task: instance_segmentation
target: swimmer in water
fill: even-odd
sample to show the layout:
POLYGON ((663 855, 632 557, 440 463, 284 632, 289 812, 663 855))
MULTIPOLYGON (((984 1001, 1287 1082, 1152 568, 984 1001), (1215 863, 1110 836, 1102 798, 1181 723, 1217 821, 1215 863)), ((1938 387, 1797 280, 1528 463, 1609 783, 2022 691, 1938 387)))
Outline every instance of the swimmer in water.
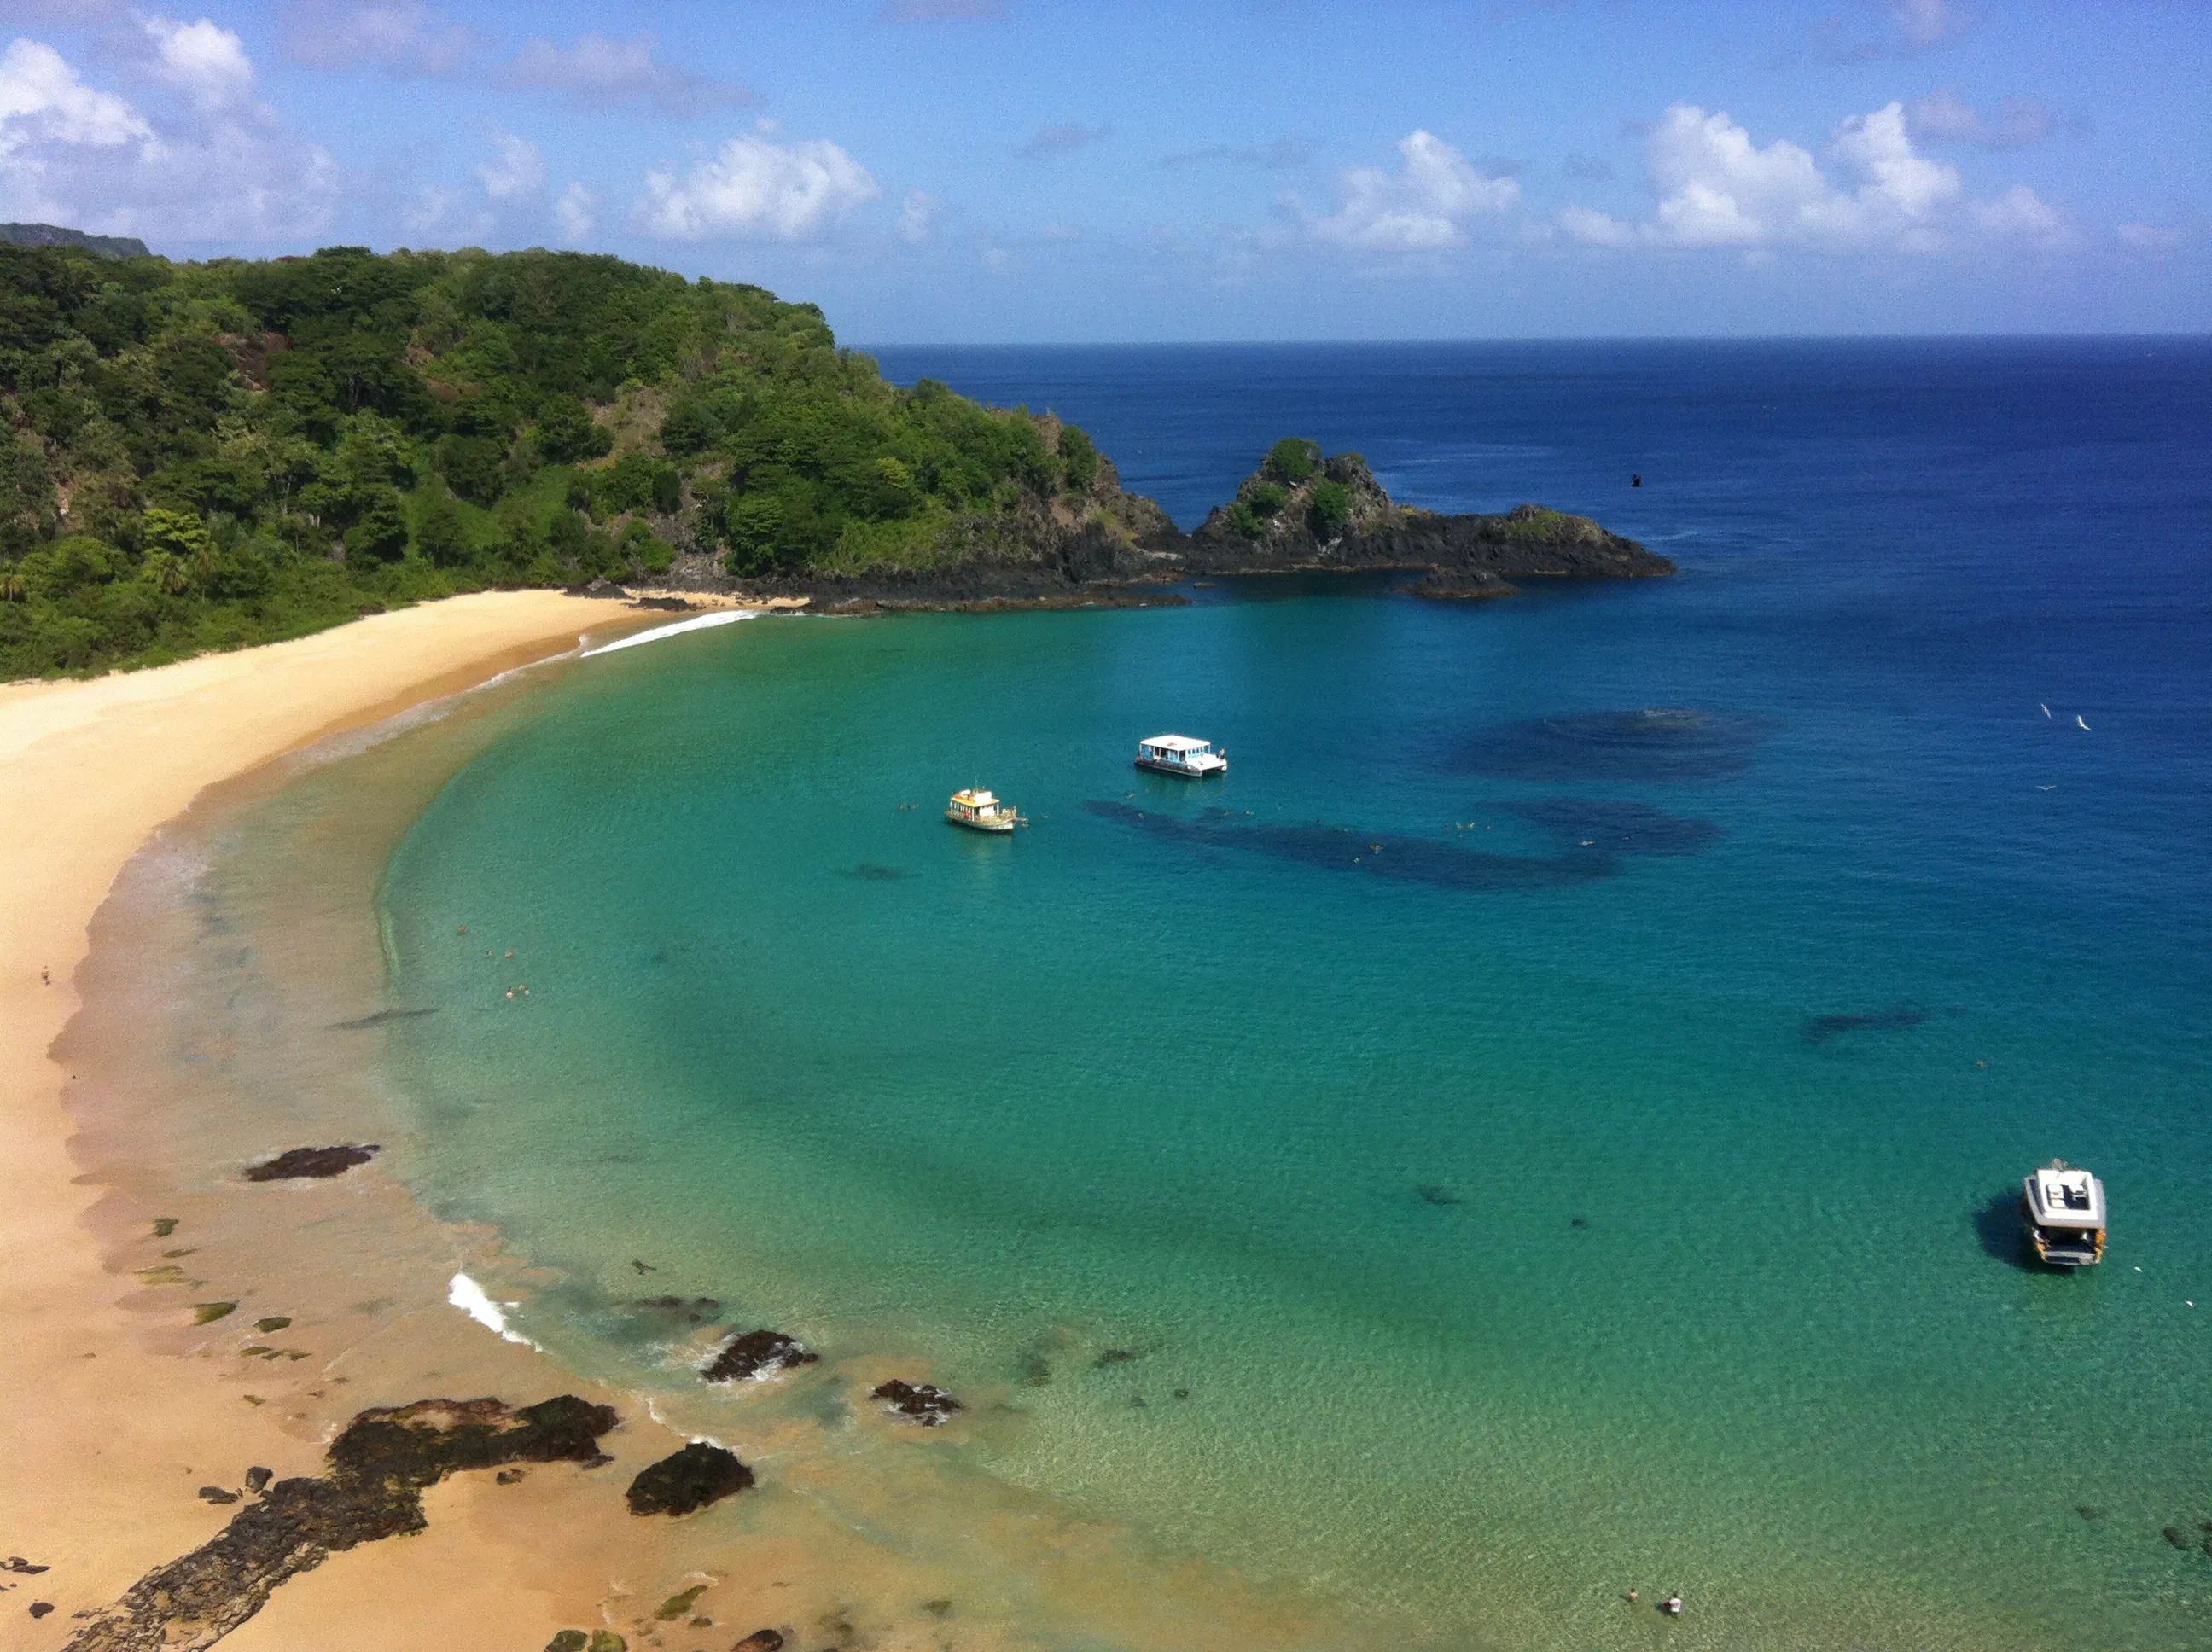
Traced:
POLYGON ((1660 1612, 1671 1617, 1680 1617, 1683 1609, 1683 1602, 1680 1594, 1671 1594, 1661 1604, 1660 1612))

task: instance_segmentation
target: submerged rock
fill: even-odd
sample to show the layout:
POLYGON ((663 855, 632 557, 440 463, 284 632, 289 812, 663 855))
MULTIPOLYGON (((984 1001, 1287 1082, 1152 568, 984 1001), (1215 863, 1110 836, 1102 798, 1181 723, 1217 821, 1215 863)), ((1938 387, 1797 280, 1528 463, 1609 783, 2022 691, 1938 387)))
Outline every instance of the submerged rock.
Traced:
POLYGON ((1901 1005, 1887 1011, 1857 1014, 1830 1014, 1812 1017, 1806 1024, 1802 1034, 1807 1043, 1820 1044, 1832 1037, 1861 1031, 1902 1030, 1920 1026, 1929 1020, 1929 1011, 1907 1005, 1901 1005))
POLYGON ((568 1629, 557 1632, 548 1643, 544 1652, 586 1652, 589 1637, 585 1631, 568 1629))
POLYGON ((726 1449, 696 1441, 673 1454, 646 1467, 634 1479, 626 1495, 631 1514, 641 1516, 664 1514, 677 1517, 696 1511, 754 1485, 753 1471, 726 1449))
POLYGON ((964 1409, 963 1405, 947 1392, 931 1384, 911 1384, 896 1378, 873 1389, 870 1397, 884 1402, 890 1410, 928 1427, 940 1426, 949 1417, 964 1409))
POLYGON ((820 1357, 786 1333, 764 1328, 734 1335, 722 1344, 713 1357, 700 1368, 702 1377, 709 1382, 725 1382, 744 1379, 765 1379, 783 1370, 817 1362, 820 1357))
POLYGON ((1424 1184, 1417 1187, 1416 1191, 1424 1201, 1433 1206, 1447 1206, 1462 1203, 1461 1196, 1449 1187, 1439 1184, 1424 1184))
POLYGON ((764 1628, 753 1632, 737 1643, 732 1649, 732 1652, 779 1652, 785 1644, 785 1638, 777 1630, 764 1628))
POLYGON ((259 1182, 287 1179, 329 1178, 369 1161, 380 1149, 380 1145, 342 1145, 325 1147, 307 1147, 291 1149, 264 1163, 249 1168, 244 1174, 247 1181, 259 1182))

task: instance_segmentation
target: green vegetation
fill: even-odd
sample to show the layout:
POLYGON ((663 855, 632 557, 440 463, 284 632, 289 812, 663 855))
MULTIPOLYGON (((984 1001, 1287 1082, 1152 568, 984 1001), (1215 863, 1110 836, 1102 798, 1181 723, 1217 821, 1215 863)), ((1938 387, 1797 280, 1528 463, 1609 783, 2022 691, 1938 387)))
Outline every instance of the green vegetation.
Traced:
POLYGON ((1341 532, 1350 515, 1354 498, 1352 489, 1347 484, 1326 478, 1316 480, 1310 491, 1310 508, 1316 533, 1324 540, 1334 538, 1341 532))
POLYGON ((708 554, 740 575, 850 572, 940 561, 964 542, 953 530, 1088 492, 1102 473, 1097 447, 1080 428, 981 406, 930 380, 907 392, 884 382, 872 359, 839 349, 819 311, 749 286, 696 281, 605 258, 562 253, 397 252, 332 246, 306 258, 175 265, 155 257, 104 258, 78 246, 0 247, 0 677, 93 671, 301 635, 370 610, 464 590, 655 576, 685 553, 708 554))
POLYGON ((1271 480, 1294 486, 1320 470, 1323 458, 1320 444, 1306 439, 1285 438, 1275 443, 1261 465, 1262 472, 1271 480))
POLYGON ((1226 513, 1230 529, 1245 538, 1260 538, 1303 489, 1304 520, 1317 538, 1326 541, 1340 536, 1350 519, 1358 496, 1352 485, 1336 477, 1365 471, 1364 457, 1352 452, 1328 459, 1318 443, 1305 438, 1285 438, 1273 446, 1253 477, 1245 481, 1226 513))
POLYGON ((1559 511, 1540 506, 1525 506, 1516 508, 1506 519, 1504 531, 1509 539, 1551 542, 1561 537, 1563 529, 1575 519, 1559 511))

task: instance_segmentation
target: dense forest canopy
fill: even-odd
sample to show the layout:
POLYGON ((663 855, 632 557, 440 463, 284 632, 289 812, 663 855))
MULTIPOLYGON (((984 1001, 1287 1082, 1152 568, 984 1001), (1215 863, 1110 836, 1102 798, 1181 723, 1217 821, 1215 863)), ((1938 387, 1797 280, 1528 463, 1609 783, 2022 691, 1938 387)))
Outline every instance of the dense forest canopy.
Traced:
POLYGON ((297 635, 392 604, 483 587, 653 579, 684 555, 750 576, 923 566, 988 537, 991 521, 1024 511, 1083 514, 1103 461, 1079 428, 977 404, 928 380, 907 391, 884 382, 872 359, 839 349, 819 310, 766 292, 574 253, 393 252, 331 246, 307 258, 175 265, 160 258, 104 258, 78 247, 0 246, 0 402, 9 437, 0 465, 0 677, 85 671, 297 635))

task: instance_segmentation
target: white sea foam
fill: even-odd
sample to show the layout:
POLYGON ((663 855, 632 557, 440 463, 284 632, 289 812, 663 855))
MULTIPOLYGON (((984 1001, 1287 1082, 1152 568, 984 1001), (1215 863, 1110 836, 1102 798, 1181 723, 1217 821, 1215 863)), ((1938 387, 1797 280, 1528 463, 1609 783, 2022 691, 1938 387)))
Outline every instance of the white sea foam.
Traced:
POLYGON ((449 1285, 448 1303, 506 1339, 542 1351, 539 1345, 508 1327, 503 1309, 513 1305, 493 1303, 481 1285, 464 1272, 456 1272, 449 1285))
POLYGON ((722 626, 757 616, 761 610, 741 609, 716 610, 623 637, 615 641, 583 651, 582 657, 586 659, 690 632, 722 626))

